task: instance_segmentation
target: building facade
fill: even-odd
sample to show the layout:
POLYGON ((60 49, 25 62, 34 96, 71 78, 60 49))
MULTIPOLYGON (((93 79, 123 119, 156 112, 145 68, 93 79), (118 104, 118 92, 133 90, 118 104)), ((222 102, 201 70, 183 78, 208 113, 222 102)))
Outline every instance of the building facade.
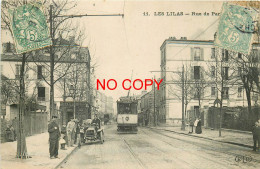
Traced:
MULTIPOLYGON (((73 91, 81 91, 74 95, 77 99, 80 95, 87 95, 86 87, 82 85, 88 81, 87 75, 90 71, 89 70, 88 62, 90 62, 90 56, 89 51, 87 47, 82 47, 75 45, 69 46, 63 45, 54 47, 56 51, 54 59, 55 63, 54 78, 55 81, 54 90, 55 95, 54 98, 55 115, 61 115, 60 102, 64 102, 66 97, 71 97, 70 86, 74 85, 73 86, 75 90, 73 91), (72 72, 75 72, 75 66, 82 71, 84 76, 72 77, 72 72), (79 87, 77 89, 73 83, 73 78, 77 78, 78 79, 77 83, 79 87), (64 79, 67 79, 66 83, 64 79)), ((25 93, 26 97, 32 99, 40 105, 45 107, 46 112, 49 114, 50 106, 50 56, 48 48, 43 49, 34 51, 28 53, 27 61, 26 59, 24 82, 25 80, 25 93)), ((22 61, 22 55, 15 54, 15 50, 12 43, 2 43, 1 64, 1 74, 5 76, 9 81, 12 81, 12 87, 15 91, 13 97, 19 98, 18 92, 19 90, 19 80, 22 61)), ((14 100, 10 100, 5 103, 6 110, 6 114, 13 114, 10 111, 10 105, 17 104, 19 99, 14 100)), ((81 99, 86 101, 86 97, 81 97, 81 99)), ((70 42, 64 40, 62 41, 71 44, 70 42)))
MULTIPOLYGON (((164 41, 160 49, 161 51, 161 77, 163 80, 161 87, 160 85, 161 90, 160 101, 161 101, 160 112, 165 115, 166 122, 168 123, 180 125, 182 117, 182 96, 184 99, 184 115, 187 120, 191 114, 196 118, 200 118, 206 121, 207 115, 207 111, 209 107, 217 106, 216 103, 218 103, 221 97, 221 84, 223 84, 223 106, 226 107, 247 106, 247 101, 244 88, 240 78, 243 71, 239 65, 239 60, 246 56, 241 54, 222 49, 215 48, 213 41, 189 40, 185 37, 178 39, 171 37, 164 41)), ((253 45, 253 50, 259 50, 259 45, 253 45)))

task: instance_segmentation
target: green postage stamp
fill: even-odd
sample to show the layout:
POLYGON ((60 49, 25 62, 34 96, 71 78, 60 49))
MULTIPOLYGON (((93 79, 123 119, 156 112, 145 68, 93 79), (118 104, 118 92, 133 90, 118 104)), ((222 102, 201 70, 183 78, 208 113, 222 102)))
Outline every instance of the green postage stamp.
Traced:
POLYGON ((41 8, 41 5, 32 4, 28 4, 26 5, 20 6, 13 10, 9 10, 10 15, 11 19, 11 26, 14 38, 17 53, 19 54, 30 51, 45 47, 51 45, 51 42, 49 30, 45 17, 45 16, 41 8))
POLYGON ((215 40, 215 45, 219 47, 224 48, 228 50, 239 52, 245 54, 249 54, 252 41, 253 35, 256 29, 257 14, 258 14, 256 10, 236 5, 232 5, 230 4, 224 3, 222 9, 222 11, 219 23, 217 34, 217 36, 215 40))

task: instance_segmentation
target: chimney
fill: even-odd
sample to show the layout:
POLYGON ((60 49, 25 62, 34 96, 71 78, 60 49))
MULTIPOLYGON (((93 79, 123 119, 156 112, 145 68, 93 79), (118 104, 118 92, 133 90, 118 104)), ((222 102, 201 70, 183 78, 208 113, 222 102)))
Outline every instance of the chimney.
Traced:
POLYGON ((215 32, 214 35, 214 40, 215 40, 217 36, 217 32, 215 32))
POLYGON ((176 40, 176 37, 174 35, 173 37, 169 37, 169 40, 176 40))

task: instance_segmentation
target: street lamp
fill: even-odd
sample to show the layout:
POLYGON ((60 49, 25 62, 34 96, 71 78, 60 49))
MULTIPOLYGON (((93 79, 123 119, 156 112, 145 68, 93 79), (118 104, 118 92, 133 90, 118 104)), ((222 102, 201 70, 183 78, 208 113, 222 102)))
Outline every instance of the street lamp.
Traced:
POLYGON ((75 89, 73 85, 70 85, 69 90, 70 95, 73 99, 73 117, 75 120, 75 117, 76 113, 75 115, 76 111, 75 98, 75 89))

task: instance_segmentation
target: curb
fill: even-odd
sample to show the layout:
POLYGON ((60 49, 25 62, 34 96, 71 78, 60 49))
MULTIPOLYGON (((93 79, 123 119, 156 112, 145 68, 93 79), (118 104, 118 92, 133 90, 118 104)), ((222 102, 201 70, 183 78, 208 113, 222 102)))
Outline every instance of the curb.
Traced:
POLYGON ((64 159, 60 162, 59 163, 55 168, 54 166, 54 169, 58 169, 71 155, 77 150, 78 150, 78 146, 74 148, 64 159))
POLYGON ((249 145, 238 143, 226 141, 217 140, 205 137, 198 136, 196 135, 192 135, 184 133, 178 132, 171 130, 164 129, 160 129, 152 127, 146 127, 149 128, 158 130, 162 130, 172 132, 178 134, 189 136, 203 139, 214 141, 222 143, 230 144, 239 146, 248 148, 252 148, 254 147, 249 145))
POLYGON ((245 134, 252 135, 252 132, 248 131, 236 130, 232 129, 220 128, 222 129, 229 132, 233 132, 245 134))

